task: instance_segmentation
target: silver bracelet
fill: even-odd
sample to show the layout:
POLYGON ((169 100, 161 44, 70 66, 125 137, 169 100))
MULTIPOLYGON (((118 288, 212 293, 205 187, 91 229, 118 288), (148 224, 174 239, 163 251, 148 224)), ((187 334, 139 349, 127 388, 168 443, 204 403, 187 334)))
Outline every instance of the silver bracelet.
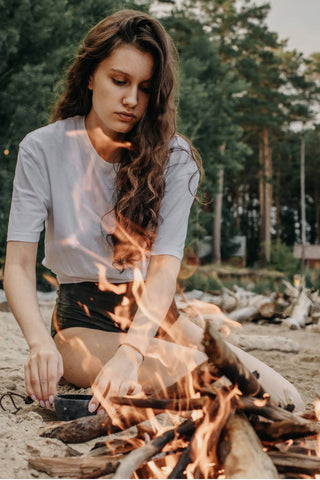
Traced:
POLYGON ((130 343, 126 342, 122 342, 119 346, 119 348, 124 345, 130 346, 132 348, 138 352, 142 357, 142 362, 144 359, 144 355, 139 348, 135 346, 130 343))

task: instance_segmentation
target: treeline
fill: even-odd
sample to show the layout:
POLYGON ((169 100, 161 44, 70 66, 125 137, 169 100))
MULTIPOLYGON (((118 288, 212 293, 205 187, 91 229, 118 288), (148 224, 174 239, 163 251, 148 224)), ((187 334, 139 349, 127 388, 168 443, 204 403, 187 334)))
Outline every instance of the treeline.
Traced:
POLYGON ((0 3, 0 49, 2 53, 0 67, 0 186, 0 258, 4 259, 6 235, 12 185, 18 145, 26 133, 47 123, 51 108, 58 96, 65 73, 82 37, 89 28, 105 16, 120 8, 132 8, 151 12, 160 19, 176 43, 180 55, 179 131, 190 138, 203 158, 205 176, 202 186, 202 202, 194 204, 188 238, 188 245, 196 251, 205 236, 213 236, 211 258, 218 261, 232 251, 232 240, 235 235, 245 235, 247 239, 248 264, 269 264, 272 242, 276 240, 290 247, 301 239, 300 178, 301 145, 305 142, 306 173, 306 240, 310 243, 319 243, 320 237, 319 161, 320 153, 320 127, 317 123, 319 93, 320 53, 315 53, 306 59, 299 51, 289 51, 285 42, 265 24, 270 5, 256 6, 252 0, 190 0, 178 5, 174 2, 135 1, 130 3, 116 0, 8 0, 0 3))

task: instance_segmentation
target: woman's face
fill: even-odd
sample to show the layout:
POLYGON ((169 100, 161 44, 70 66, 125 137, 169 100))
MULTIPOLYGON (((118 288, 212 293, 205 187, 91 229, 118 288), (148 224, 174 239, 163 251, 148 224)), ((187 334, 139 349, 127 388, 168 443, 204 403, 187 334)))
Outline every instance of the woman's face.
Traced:
POLYGON ((134 46, 127 44, 123 44, 116 48, 111 55, 100 63, 90 78, 88 88, 92 90, 92 107, 87 118, 90 123, 91 127, 100 127, 104 133, 114 139, 121 138, 133 128, 142 117, 147 108, 152 86, 152 78, 154 62, 151 54, 139 50, 134 46))

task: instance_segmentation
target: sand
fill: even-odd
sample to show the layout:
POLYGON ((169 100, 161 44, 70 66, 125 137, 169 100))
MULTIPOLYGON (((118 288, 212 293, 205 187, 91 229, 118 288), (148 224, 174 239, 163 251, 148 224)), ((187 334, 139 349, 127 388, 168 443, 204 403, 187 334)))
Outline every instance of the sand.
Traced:
MULTIPOLYGON (((68 446, 57 440, 41 438, 38 433, 39 428, 48 422, 56 420, 55 411, 41 408, 37 403, 25 405, 23 400, 17 397, 15 402, 21 408, 16 415, 0 408, 0 478, 50 478, 45 474, 28 467, 28 459, 32 456, 68 456, 68 446)), ((306 409, 311 410, 316 397, 316 393, 320 394, 320 329, 308 327, 300 330, 290 330, 284 324, 271 324, 249 323, 242 326, 240 335, 261 335, 269 337, 293 340, 298 346, 299 352, 262 351, 258 349, 249 352, 257 357, 275 369, 296 386, 306 404, 306 409)), ((28 348, 23 336, 11 312, 0 311, 0 344, 1 348, 0 365, 0 397, 10 391, 20 394, 25 396, 23 368, 28 356, 28 348)), ((39 294, 40 307, 45 321, 49 327, 55 296, 54 292, 49 294, 39 294)), ((71 446, 83 454, 87 453, 97 440, 83 444, 71 446)), ((7 396, 2 399, 2 406, 13 411, 14 409, 7 396)), ((76 391, 72 387, 58 386, 60 393, 71 390, 76 391)), ((0 307, 4 305, 4 294, 0 290, 0 307)))

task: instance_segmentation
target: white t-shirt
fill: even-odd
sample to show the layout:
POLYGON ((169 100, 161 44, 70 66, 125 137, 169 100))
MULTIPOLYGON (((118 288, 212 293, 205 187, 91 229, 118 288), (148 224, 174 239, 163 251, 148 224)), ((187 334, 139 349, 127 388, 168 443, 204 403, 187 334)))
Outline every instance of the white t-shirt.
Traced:
MULTIPOLYGON (((113 248, 106 239, 106 228, 111 234, 114 227, 114 215, 113 210, 115 199, 114 182, 118 164, 108 163, 97 154, 87 134, 83 117, 76 116, 45 126, 30 133, 21 141, 16 169, 7 240, 12 241, 37 242, 46 224, 44 265, 57 275, 58 283, 67 283, 87 281, 107 281, 113 283, 121 283, 133 280, 133 270, 127 269, 122 272, 112 266, 113 258, 113 248)), ((169 146, 173 148, 169 164, 165 171, 166 187, 160 210, 160 214, 163 221, 160 225, 153 246, 151 255, 169 254, 182 259, 189 214, 199 178, 196 165, 190 154, 190 149, 186 141, 177 135, 169 146)), ((146 265, 142 274, 145 278, 146 265)))

